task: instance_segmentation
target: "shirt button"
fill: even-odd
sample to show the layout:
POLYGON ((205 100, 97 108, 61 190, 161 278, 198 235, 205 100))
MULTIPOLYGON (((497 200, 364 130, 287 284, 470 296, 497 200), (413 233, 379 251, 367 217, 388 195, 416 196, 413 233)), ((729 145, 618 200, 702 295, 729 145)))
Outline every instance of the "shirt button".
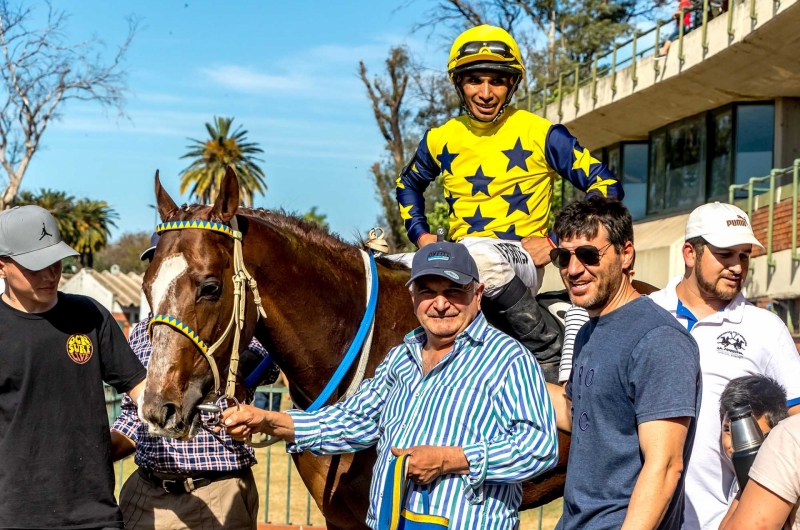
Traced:
POLYGON ((420 395, 419 391, 418 393, 417 391, 414 395, 414 397, 419 397, 420 395))

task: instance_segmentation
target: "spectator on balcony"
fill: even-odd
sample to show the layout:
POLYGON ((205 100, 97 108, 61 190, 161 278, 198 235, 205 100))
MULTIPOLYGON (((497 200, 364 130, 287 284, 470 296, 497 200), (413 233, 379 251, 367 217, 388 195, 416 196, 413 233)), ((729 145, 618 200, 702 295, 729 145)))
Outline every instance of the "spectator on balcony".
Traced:
POLYGON ((684 35, 693 29, 691 22, 692 22, 692 14, 691 10, 692 4, 690 0, 680 0, 678 8, 670 17, 676 21, 675 29, 666 40, 660 49, 656 58, 658 59, 666 57, 667 54, 672 42, 678 39, 680 34, 680 21, 681 13, 683 10, 683 29, 684 35))
POLYGON ((686 491, 685 530, 717 528, 728 508, 728 496, 735 478, 731 461, 723 454, 720 444, 721 431, 718 410, 721 394, 730 381, 742 376, 762 374, 773 378, 786 389, 789 399, 787 403, 790 415, 800 411, 800 360, 792 338, 784 323, 773 313, 750 304, 741 292, 747 278, 752 246, 763 247, 755 237, 748 216, 740 209, 732 205, 716 202, 698 207, 691 213, 687 222, 683 255, 686 273, 673 279, 664 290, 652 294, 651 298, 684 325, 698 343, 703 380, 703 396, 692 460, 686 474, 686 491))

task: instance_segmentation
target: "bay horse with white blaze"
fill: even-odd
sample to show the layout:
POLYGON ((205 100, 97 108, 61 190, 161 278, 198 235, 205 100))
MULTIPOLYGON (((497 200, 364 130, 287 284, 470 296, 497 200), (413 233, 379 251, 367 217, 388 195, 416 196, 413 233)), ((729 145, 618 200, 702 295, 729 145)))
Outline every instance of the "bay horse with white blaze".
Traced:
MULTIPOLYGON (((273 356, 290 382, 291 398, 297 407, 307 408, 331 378, 358 329, 365 308, 366 292, 364 263, 357 247, 349 245, 313 224, 288 215, 239 208, 239 186, 234 172, 228 169, 213 207, 198 205, 178 207, 162 187, 157 174, 155 183, 158 209, 162 222, 206 221, 228 226, 235 215, 242 236, 244 265, 257 282, 266 318, 259 320, 252 293, 248 292, 241 346, 242 350, 254 335, 273 356)), ((208 345, 224 337, 214 356, 220 375, 227 372, 231 354, 232 335, 223 336, 233 310, 233 244, 230 236, 209 230, 188 229, 163 233, 144 279, 144 290, 153 313, 174 317, 194 331, 208 345)), ((154 434, 172 437, 191 436, 199 421, 198 404, 214 399, 214 379, 208 362, 188 335, 166 325, 152 326, 153 349, 140 415, 154 434)), ((325 517, 329 529, 364 529, 368 503, 368 494, 376 453, 369 450, 345 455, 318 458, 308 453, 293 456, 299 473, 325 517)), ((401 342, 405 334, 418 326, 405 282, 409 279, 409 269, 379 258, 378 273, 380 284, 373 339, 365 375, 370 378, 389 350, 401 342)), ((525 485, 524 506, 535 507, 562 495, 569 438, 561 437, 559 468, 525 485)), ((352 369, 331 398, 331 404, 343 395, 353 377, 352 369)), ((245 397, 242 384, 237 386, 237 399, 245 397)))

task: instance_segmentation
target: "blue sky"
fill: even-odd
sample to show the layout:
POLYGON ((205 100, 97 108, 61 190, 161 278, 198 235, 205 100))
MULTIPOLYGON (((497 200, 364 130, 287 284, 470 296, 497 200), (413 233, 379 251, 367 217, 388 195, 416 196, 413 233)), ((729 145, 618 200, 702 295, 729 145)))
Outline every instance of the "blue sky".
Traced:
POLYGON ((361 58, 374 74, 380 71, 390 46, 405 43, 428 64, 444 67, 446 52, 443 40, 410 33, 413 23, 420 21, 431 2, 419 0, 398 11, 399 0, 301 1, 243 1, 215 2, 204 0, 116 2, 54 0, 53 7, 70 12, 68 40, 77 40, 97 36, 106 43, 110 52, 123 40, 127 28, 124 16, 134 14, 143 19, 127 58, 128 84, 131 92, 126 105, 127 119, 104 113, 97 105, 71 102, 62 108, 63 118, 50 126, 22 184, 22 189, 54 188, 81 197, 107 200, 119 214, 114 238, 127 231, 152 230, 154 222, 153 174, 159 168, 164 185, 178 202, 179 173, 188 163, 178 158, 186 151, 187 137, 205 138, 204 123, 214 116, 233 116, 265 150, 263 166, 269 191, 254 202, 259 206, 304 211, 315 205, 326 215, 333 229, 346 237, 374 226, 380 211, 368 173, 370 165, 383 155, 384 145, 356 69, 361 58))

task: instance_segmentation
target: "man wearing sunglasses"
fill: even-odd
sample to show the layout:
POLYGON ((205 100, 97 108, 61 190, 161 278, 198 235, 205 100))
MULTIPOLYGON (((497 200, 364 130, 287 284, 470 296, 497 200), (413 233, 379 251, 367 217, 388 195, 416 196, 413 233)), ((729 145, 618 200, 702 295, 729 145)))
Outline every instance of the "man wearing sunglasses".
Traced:
POLYGON ((747 277, 753 246, 764 248, 754 235, 748 215, 734 205, 717 202, 699 206, 690 215, 687 221, 683 256, 686 272, 670 281, 666 288, 652 295, 654 301, 669 312, 688 330, 699 345, 703 382, 703 404, 698 421, 698 436, 694 444, 692 465, 686 472, 686 529, 718 528, 728 509, 728 495, 735 480, 734 469, 719 443, 721 430, 717 407, 722 393, 728 383, 736 378, 751 375, 764 375, 772 378, 787 390, 789 415, 800 413, 800 361, 792 337, 783 321, 773 313, 750 304, 741 293, 747 277))
POLYGON ((516 338, 535 354, 549 382, 557 381, 561 342, 558 329, 546 325, 543 314, 534 297, 540 285, 550 246, 546 236, 556 174, 589 195, 623 198, 622 189, 615 176, 570 134, 565 127, 509 105, 516 89, 523 79, 525 70, 519 47, 510 34, 500 28, 483 25, 465 31, 455 40, 450 53, 448 72, 461 101, 465 114, 425 133, 412 160, 402 171, 397 181, 396 195, 409 239, 419 247, 437 241, 426 220, 424 193, 429 184, 442 174, 445 198, 449 206, 450 239, 465 244, 478 265, 482 281, 486 288, 483 309, 492 324, 516 338))
POLYGON ((572 433, 564 497, 564 509, 558 530, 623 528, 680 530, 684 506, 683 472, 689 462, 700 404, 701 382, 698 347, 687 331, 650 299, 637 293, 626 276, 633 259, 633 229, 630 214, 621 203, 600 197, 568 204, 556 217, 555 230, 560 245, 550 253, 574 304, 587 310, 591 320, 580 329, 575 340, 572 372, 566 387, 548 384, 559 429, 572 433))

